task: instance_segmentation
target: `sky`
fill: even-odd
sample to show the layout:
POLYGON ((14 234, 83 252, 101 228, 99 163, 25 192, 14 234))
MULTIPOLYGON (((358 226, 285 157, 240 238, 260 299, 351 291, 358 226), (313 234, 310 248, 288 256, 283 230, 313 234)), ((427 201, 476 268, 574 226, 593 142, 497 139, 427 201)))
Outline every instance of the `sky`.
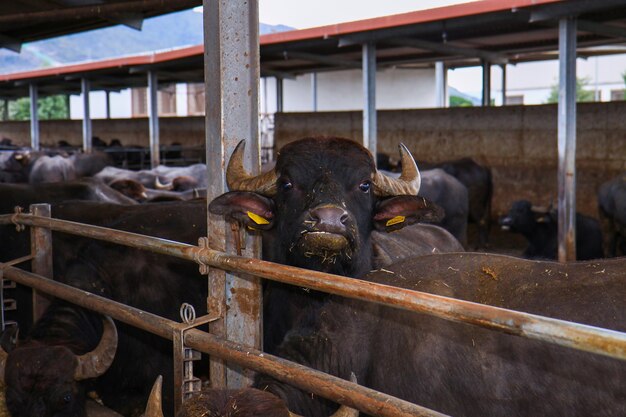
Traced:
POLYGON ((264 23, 273 25, 282 24, 300 29, 371 18, 375 17, 446 6, 453 4, 466 3, 475 0, 259 0, 259 20, 264 23))

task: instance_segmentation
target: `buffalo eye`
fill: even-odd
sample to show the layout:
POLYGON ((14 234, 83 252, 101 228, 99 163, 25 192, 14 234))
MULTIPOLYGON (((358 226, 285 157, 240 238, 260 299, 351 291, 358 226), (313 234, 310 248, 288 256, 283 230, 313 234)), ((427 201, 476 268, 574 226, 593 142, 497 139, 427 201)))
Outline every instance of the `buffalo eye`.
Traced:
POLYGON ((363 181, 359 186, 359 188, 362 192, 367 193, 370 191, 371 186, 371 182, 369 181, 363 181))
POLYGON ((292 189, 293 188, 293 184, 288 180, 285 180, 281 182, 281 187, 283 191, 288 191, 292 189))
POLYGON ((66 404, 71 402, 73 400, 73 396, 72 393, 68 392, 64 394, 62 398, 63 400, 66 404))

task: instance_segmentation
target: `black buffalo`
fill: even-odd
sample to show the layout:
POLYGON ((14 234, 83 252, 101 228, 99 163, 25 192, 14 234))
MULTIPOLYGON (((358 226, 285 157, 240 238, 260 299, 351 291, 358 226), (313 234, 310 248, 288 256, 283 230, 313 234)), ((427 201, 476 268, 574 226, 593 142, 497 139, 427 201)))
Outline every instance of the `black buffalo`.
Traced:
POLYGON ((603 229, 605 255, 609 257, 626 255, 626 176, 624 174, 602 184, 598 193, 598 201, 600 220, 603 229))
MULTIPOLYGON (((529 201, 520 200, 513 203, 509 213, 500 219, 500 224, 503 229, 522 234, 528 241, 529 245, 524 252, 523 256, 530 259, 557 259, 558 253, 558 220, 556 210, 552 210, 534 207, 529 201)), ((603 258, 602 233, 598 221, 588 216, 576 213, 576 259, 581 260, 603 258)))
MULTIPOLYGON (((182 303, 191 303, 199 315, 206 314, 207 278, 202 278, 195 263, 98 241, 88 241, 74 237, 59 239, 54 238, 54 271, 56 280, 179 322, 179 310, 182 303)), ((106 406, 124 415, 136 415, 143 409, 152 383, 158 374, 163 374, 167 388, 164 395, 166 411, 171 415, 173 386, 172 342, 118 322, 118 350, 110 367, 103 375, 88 383, 89 389, 95 390, 106 406)), ((126 206, 87 202, 72 202, 52 205, 52 213, 56 217, 130 231, 188 243, 196 243, 199 236, 206 236, 206 201, 126 206)), ((56 397, 48 397, 46 393, 65 389, 65 383, 72 380, 75 370, 71 367, 48 367, 56 354, 56 347, 44 346, 36 352, 28 351, 29 361, 20 361, 24 351, 19 345, 7 358, 7 367, 16 371, 6 374, 7 402, 12 404, 16 415, 46 415, 29 413, 27 405, 34 403, 48 410, 57 407, 56 397), (29 385, 29 378, 42 378, 53 373, 55 377, 47 386, 29 385)), ((53 335, 62 341, 92 339, 93 330, 89 324, 71 317, 89 317, 92 323, 98 322, 100 316, 75 306, 67 306, 75 315, 60 315, 53 304, 44 316, 45 324, 36 323, 34 331, 44 332, 56 323, 70 323, 74 328, 73 332, 57 333, 53 335)), ((80 389, 72 396, 69 408, 83 411, 84 396, 80 389)), ((74 413, 61 413, 56 416, 81 416, 74 413)))
MULTIPOLYGON (((370 303, 334 296, 321 309, 296 325, 278 349, 278 355, 344 378, 354 371, 361 384, 452 416, 477 417, 587 416, 614 417, 626 415, 626 361, 611 358, 560 346, 370 303)), ((626 331, 626 262, 622 259, 564 264, 525 260, 508 256, 477 254, 441 254, 411 258, 365 276, 369 281, 602 327, 622 332, 626 331)), ((290 410, 306 416, 325 416, 334 408, 317 397, 265 376, 259 376, 255 385, 286 399, 290 410)))
MULTIPOLYGON (((441 216, 441 210, 417 194, 420 186, 420 175, 414 160, 406 148, 402 147, 403 172, 399 179, 389 178, 375 169, 373 157, 368 150, 351 140, 336 138, 305 138, 287 145, 280 149, 274 170, 255 176, 248 175, 243 168, 243 142, 239 144, 229 162, 226 178, 230 191, 212 201, 209 208, 212 213, 226 216, 232 220, 241 222, 247 227, 262 231, 264 260, 352 277, 361 276, 372 269, 374 256, 371 236, 373 231, 391 232, 424 220, 437 221, 441 216)), ((265 321, 264 348, 271 353, 297 318, 304 305, 323 303, 325 295, 281 284, 271 283, 265 290, 265 321)), ((427 253, 433 250, 459 250, 460 244, 449 233, 444 240, 434 241, 427 253)), ((421 231, 421 239, 428 240, 431 229, 421 231)))

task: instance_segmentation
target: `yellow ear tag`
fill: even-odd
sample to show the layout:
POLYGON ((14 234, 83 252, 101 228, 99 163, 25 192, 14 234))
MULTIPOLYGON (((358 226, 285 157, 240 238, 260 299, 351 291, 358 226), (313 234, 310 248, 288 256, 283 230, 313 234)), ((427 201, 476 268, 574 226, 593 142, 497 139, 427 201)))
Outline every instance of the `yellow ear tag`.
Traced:
POLYGON ((405 216, 397 216, 387 221, 386 224, 387 227, 397 224, 402 223, 405 221, 405 216))
POLYGON ((266 219, 256 214, 249 211, 248 210, 247 214, 249 218, 257 224, 269 224, 269 221, 266 219))

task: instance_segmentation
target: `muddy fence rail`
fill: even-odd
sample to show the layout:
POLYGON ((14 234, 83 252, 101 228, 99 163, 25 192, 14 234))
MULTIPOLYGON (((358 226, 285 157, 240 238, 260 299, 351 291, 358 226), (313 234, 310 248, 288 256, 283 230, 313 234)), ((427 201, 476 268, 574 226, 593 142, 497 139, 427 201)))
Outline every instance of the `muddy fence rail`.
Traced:
MULTIPOLYGON (((461 322, 611 357, 626 360, 626 333, 440 296, 329 274, 282 265, 261 260, 232 255, 209 249, 202 237, 198 246, 127 232, 24 213, 0 215, 0 224, 14 224, 18 227, 30 226, 33 240, 47 242, 46 233, 57 231, 110 242, 196 262, 201 268, 214 267, 237 273, 245 273, 272 280, 430 315, 457 322, 461 322)), ((191 329, 183 333, 182 342, 186 346, 271 376, 305 390, 376 416, 444 416, 442 414, 359 385, 223 339, 197 329, 191 329)), ((14 261, 0 264, 0 277, 31 287, 36 291, 54 296, 107 315, 117 320, 174 341, 180 332, 181 324, 52 280, 34 268, 34 274, 14 267, 19 262, 31 260, 45 264, 41 251, 51 247, 38 248, 36 241, 32 246, 32 253, 14 261)), ((36 207, 31 206, 31 212, 36 212, 36 207)))

